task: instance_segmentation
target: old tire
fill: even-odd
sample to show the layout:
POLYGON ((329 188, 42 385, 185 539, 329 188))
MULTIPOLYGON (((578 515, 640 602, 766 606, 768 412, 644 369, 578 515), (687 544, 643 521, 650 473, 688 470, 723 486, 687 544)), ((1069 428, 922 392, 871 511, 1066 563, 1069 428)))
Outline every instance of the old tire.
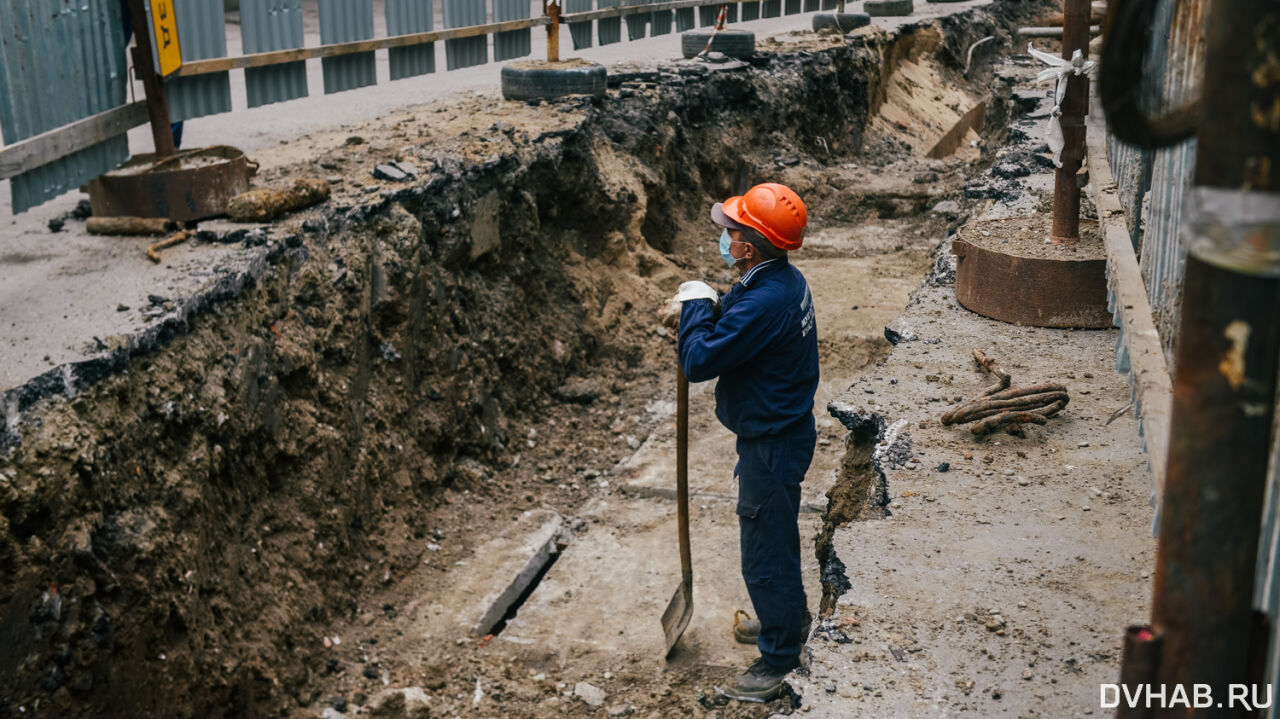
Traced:
POLYGON ((913 0, 867 0, 864 4, 864 9, 867 14, 871 16, 904 16, 911 15, 913 11, 913 0))
POLYGON ((504 65, 501 70, 501 86, 503 97, 508 100, 521 101, 547 100, 572 95, 606 96, 607 72, 605 67, 597 63, 560 63, 553 65, 535 62, 522 62, 504 65))
POLYGON ((748 59, 754 55, 755 41, 755 33, 746 30, 728 29, 715 33, 713 28, 706 28, 687 31, 681 35, 681 50, 684 58, 694 58, 706 49, 709 41, 711 42, 710 51, 722 53, 727 56, 738 59, 748 59))
POLYGON ((870 16, 865 13, 818 13, 813 16, 813 30, 818 31, 833 28, 844 34, 853 30, 870 24, 870 16))

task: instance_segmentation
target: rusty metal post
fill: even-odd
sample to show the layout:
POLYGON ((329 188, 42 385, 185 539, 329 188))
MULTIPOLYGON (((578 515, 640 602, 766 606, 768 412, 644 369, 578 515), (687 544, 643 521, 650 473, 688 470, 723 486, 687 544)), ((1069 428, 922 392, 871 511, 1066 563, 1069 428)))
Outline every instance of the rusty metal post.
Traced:
MULTIPOLYGON (((1126 631, 1123 644, 1120 681, 1121 691, 1128 688, 1132 695, 1137 696, 1137 692, 1153 684, 1160 659, 1161 637, 1146 626, 1129 626, 1126 631)), ((1116 719, 1152 719, 1153 710, 1141 702, 1135 706, 1121 700, 1117 708, 1116 719)))
POLYGON ((550 23, 547 27, 547 63, 560 63, 559 37, 560 33, 560 17, 561 13, 560 0, 544 0, 544 15, 549 18, 550 23))
MULTIPOLYGON (((1175 685, 1210 684, 1214 698, 1227 695, 1228 683, 1249 684, 1257 661, 1250 656, 1257 624, 1252 609, 1257 553, 1275 407, 1280 346, 1280 74, 1275 69, 1275 57, 1280 54, 1280 0, 1212 4, 1210 10, 1194 183, 1189 193, 1184 231, 1189 246, 1175 359, 1170 442, 1153 591, 1152 624, 1165 638, 1156 684, 1175 685)), ((1225 704, 1217 708, 1161 710, 1156 717, 1237 717, 1225 704)))
POLYGON ((170 117, 163 81, 156 70, 152 52, 152 29, 148 23, 144 0, 128 0, 135 41, 133 60, 135 72, 142 78, 156 155, 159 159, 175 155, 176 149, 170 121, 170 117))
MULTIPOLYGON (((1076 179, 1085 155, 1085 117, 1087 113, 1089 88, 1087 76, 1070 74, 1065 78, 1066 88, 1062 103, 1060 120, 1065 144, 1061 156, 1062 167, 1056 169, 1053 202, 1053 217, 1050 240, 1059 244, 1076 244, 1079 240, 1079 222, 1080 188, 1076 179)), ((1069 61, 1077 49, 1087 59, 1091 8, 1090 0, 1065 0, 1061 57, 1069 61)))

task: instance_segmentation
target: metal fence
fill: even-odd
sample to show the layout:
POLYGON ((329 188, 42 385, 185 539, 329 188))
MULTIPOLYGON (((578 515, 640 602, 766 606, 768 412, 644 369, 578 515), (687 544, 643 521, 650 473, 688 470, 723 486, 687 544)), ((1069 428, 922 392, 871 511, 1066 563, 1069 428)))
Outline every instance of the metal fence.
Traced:
MULTIPOLYGON (((183 65, 163 81, 172 122, 232 111, 231 72, 244 72, 245 104, 250 108, 306 97, 310 93, 305 62, 320 59, 325 94, 348 91, 376 84, 376 52, 387 51, 392 81, 436 72, 436 43, 443 41, 447 71, 524 57, 532 52, 532 30, 549 24, 541 0, 306 0, 243 0, 230 18, 219 0, 171 0, 183 65), (243 56, 228 57, 228 32, 239 32, 243 56), (307 46, 305 25, 318 19, 319 45, 307 46), (385 37, 376 37, 375 11, 384 14, 385 37)), ((0 0, 0 126, 4 145, 0 147, 0 179, 11 179, 14 212, 21 212, 75 188, 122 163, 129 156, 124 132, 147 121, 144 106, 126 104, 125 22, 121 10, 127 0, 0 0), (34 58, 67 58, 66 62, 33 62, 34 58)), ((562 16, 576 49, 621 42, 624 36, 633 40, 714 24, 722 3, 712 0, 563 0, 562 16)), ((726 4, 728 22, 832 8, 836 0, 767 0, 726 4)))
MULTIPOLYGON (((1178 343, 1178 324, 1187 254, 1186 199, 1195 168, 1196 141, 1192 139, 1170 147, 1147 151, 1128 146, 1108 134, 1106 141, 1106 154, 1151 309, 1151 314, 1170 376, 1175 370, 1173 353, 1178 343)), ((1179 106, 1198 95, 1205 61, 1205 28, 1209 10, 1209 0, 1158 0, 1150 50, 1145 60, 1145 76, 1159 79, 1149 84, 1142 102, 1146 111, 1156 115, 1179 106)), ((1277 476, 1280 463, 1280 434, 1275 434, 1269 468, 1255 583, 1254 606, 1273 618, 1280 616, 1280 489, 1277 476)), ((1120 372, 1131 373, 1130 354, 1139 338, 1126 336, 1121 315, 1127 310, 1119 300, 1113 284, 1111 300, 1121 332, 1117 348, 1117 365, 1120 372)), ((1280 646, 1273 631, 1268 654, 1267 677, 1273 686, 1280 685, 1280 646)), ((1147 434, 1136 377, 1132 377, 1135 388, 1135 405, 1141 434, 1147 434)), ((1166 447, 1159 438, 1147 437, 1148 452, 1164 452, 1166 447)), ((1169 400, 1165 398, 1146 398, 1146 402, 1169 400)))

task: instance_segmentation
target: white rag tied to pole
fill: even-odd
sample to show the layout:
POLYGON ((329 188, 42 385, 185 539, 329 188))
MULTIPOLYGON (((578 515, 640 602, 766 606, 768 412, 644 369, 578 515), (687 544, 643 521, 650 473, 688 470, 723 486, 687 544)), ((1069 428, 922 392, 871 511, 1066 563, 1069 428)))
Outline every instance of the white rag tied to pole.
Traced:
POLYGON ((1049 66, 1037 75, 1037 83, 1053 78, 1056 82, 1054 95, 1055 101, 1046 129, 1046 140, 1053 153, 1053 163, 1057 168, 1062 168, 1061 153, 1065 146, 1064 134, 1061 123, 1061 104, 1065 95, 1068 76, 1073 75, 1077 76, 1084 75, 1093 69, 1096 64, 1092 61, 1086 61, 1079 49, 1075 50, 1070 60, 1036 50, 1028 43, 1028 50, 1031 55, 1049 66))

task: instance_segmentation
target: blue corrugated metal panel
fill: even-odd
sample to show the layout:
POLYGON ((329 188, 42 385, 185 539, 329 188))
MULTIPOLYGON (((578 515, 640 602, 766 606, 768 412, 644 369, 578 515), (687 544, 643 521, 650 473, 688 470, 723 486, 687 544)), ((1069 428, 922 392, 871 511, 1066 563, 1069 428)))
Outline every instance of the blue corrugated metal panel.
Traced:
POLYGON ((695 27, 696 14, 694 8, 683 8, 675 11, 676 29, 679 33, 695 27))
MULTIPOLYGON (((243 51, 247 54, 304 47, 301 0, 240 0, 241 31, 243 51)), ((308 96, 305 62, 301 61, 268 67, 245 69, 247 100, 249 108, 308 96)))
POLYGON ((820 8, 820 4, 821 0, 804 0, 804 12, 817 12, 820 8))
MULTIPOLYGON (((616 43, 621 41, 621 18, 614 18, 598 19, 598 41, 601 46, 616 43)), ((601 9, 620 6, 620 0, 598 0, 598 7, 601 9)))
MULTIPOLYGON (((531 29, 495 33, 494 42, 494 55, 496 62, 531 55, 531 29)), ((527 0, 494 0, 494 21, 499 22, 531 18, 531 3, 527 0)))
POLYGON ((785 5, 785 14, 789 15, 801 13, 802 7, 802 0, 786 0, 785 5))
POLYGON ((749 21, 759 19, 761 14, 761 4, 758 0, 754 2, 746 2, 742 3, 742 17, 743 21, 749 21))
POLYGON ((1113 137, 1107 137, 1107 153, 1108 161, 1117 185, 1117 195, 1124 213, 1126 224, 1135 252, 1141 252, 1141 228, 1142 202, 1150 183, 1151 155, 1135 147, 1118 142, 1113 137))
POLYGON ((719 10, 719 6, 703 6, 698 9, 699 13, 699 22, 701 27, 714 26, 719 10))
MULTIPOLYGON (((637 13, 626 16, 625 20, 627 27, 629 40, 637 40, 646 37, 646 27, 651 15, 647 13, 637 13)), ((649 0, 625 0, 625 6, 631 6, 644 5, 649 4, 649 0)))
MULTIPOLYGON (((433 31, 433 15, 432 0, 386 0, 386 15, 388 35, 394 36, 433 31)), ((419 45, 389 49, 390 79, 396 80, 435 72, 435 43, 426 43, 419 45)))
POLYGON ((832 10, 838 8, 838 0, 822 0, 821 4, 822 10, 832 10))
MULTIPOLYGON (((593 43, 593 24, 589 22, 568 23, 575 50, 592 47, 593 43)), ((569 13, 590 11, 594 8, 592 0, 565 0, 565 12, 569 13)))
POLYGON ((651 14, 651 35, 656 36, 671 34, 673 27, 673 14, 671 10, 665 11, 656 11, 651 14))
MULTIPOLYGON (((226 56, 225 17, 222 0, 172 0, 183 63, 226 56)), ((166 83, 166 94, 171 120, 175 122, 220 113, 232 110, 229 72, 170 79, 166 83)))
MULTIPOLYGON (((446 40, 446 65, 449 70, 480 65, 488 62, 488 36, 478 36, 467 38, 446 40)), ((446 28, 466 27, 485 24, 487 20, 485 4, 484 0, 443 0, 444 23, 446 28)))
MULTIPOLYGON (((318 0, 321 44, 325 45, 371 39, 373 35, 373 0, 318 0)), ((372 85, 376 83, 374 51, 321 59, 325 93, 330 94, 372 85)))
POLYGON ((761 11, 761 17, 766 18, 779 17, 782 13, 782 0, 763 0, 761 11))
MULTIPOLYGON (((124 34, 118 2, 69 2, 65 0, 0 0, 0 125, 5 143, 12 143, 119 106, 125 102, 124 34)), ((19 213, 73 189, 120 164, 128 157, 127 138, 122 135, 72 154, 11 179, 12 210, 19 213)))

